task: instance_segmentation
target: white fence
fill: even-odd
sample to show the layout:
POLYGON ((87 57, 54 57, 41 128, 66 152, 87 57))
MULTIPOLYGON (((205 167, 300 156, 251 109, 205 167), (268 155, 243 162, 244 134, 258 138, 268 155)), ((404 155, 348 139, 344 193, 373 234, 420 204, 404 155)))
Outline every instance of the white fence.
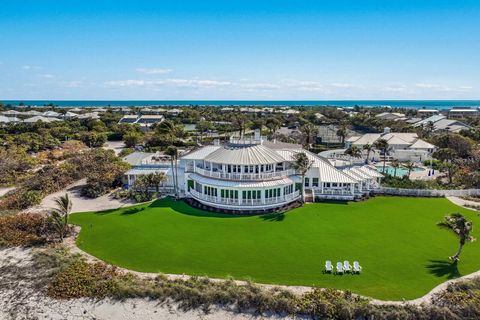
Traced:
POLYGON ((480 189, 451 190, 443 190, 421 189, 411 189, 391 188, 381 187, 374 190, 373 193, 377 194, 390 195, 406 196, 425 197, 436 197, 459 196, 476 196, 480 195, 480 189))

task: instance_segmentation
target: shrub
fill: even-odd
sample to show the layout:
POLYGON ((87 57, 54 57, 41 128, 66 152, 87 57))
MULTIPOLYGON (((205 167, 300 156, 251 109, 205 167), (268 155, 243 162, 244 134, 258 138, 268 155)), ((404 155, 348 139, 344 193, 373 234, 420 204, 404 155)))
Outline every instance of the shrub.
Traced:
POLYGON ((115 267, 110 266, 103 263, 88 263, 83 260, 76 260, 63 270, 58 273, 55 278, 48 287, 47 292, 49 296, 62 299, 87 297, 96 298, 104 298, 113 294, 115 289, 115 278, 120 276, 115 267))
POLYGON ((21 246, 29 246, 39 244, 45 242, 50 232, 45 218, 41 214, 23 213, 21 214, 11 215, 0 217, 0 247, 21 246))

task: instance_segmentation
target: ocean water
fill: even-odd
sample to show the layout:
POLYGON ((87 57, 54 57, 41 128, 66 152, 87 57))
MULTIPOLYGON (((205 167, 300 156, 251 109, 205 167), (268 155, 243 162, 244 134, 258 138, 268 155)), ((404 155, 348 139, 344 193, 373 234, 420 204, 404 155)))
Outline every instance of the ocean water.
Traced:
POLYGON ((3 104, 9 104, 18 105, 21 103, 28 106, 43 106, 51 103, 56 106, 63 107, 99 107, 140 106, 203 106, 207 105, 212 106, 307 106, 336 106, 351 107, 356 105, 366 107, 380 107, 385 106, 422 109, 422 108, 433 109, 450 109, 453 107, 480 107, 480 100, 320 100, 316 101, 312 100, 295 100, 293 101, 271 100, 207 100, 113 100, 3 100, 3 104))

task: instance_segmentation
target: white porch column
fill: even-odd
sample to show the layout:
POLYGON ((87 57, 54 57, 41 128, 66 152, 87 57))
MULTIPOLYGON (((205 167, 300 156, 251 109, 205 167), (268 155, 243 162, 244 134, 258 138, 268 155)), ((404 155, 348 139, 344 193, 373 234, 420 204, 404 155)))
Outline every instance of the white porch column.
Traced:
POLYGON ((354 195, 354 185, 352 182, 350 185, 350 190, 352 195, 354 195))
POLYGON ((264 204, 265 204, 265 189, 262 189, 261 192, 261 203, 264 204))
POLYGON ((240 205, 242 204, 243 196, 242 191, 240 188, 238 191, 238 204, 240 205))

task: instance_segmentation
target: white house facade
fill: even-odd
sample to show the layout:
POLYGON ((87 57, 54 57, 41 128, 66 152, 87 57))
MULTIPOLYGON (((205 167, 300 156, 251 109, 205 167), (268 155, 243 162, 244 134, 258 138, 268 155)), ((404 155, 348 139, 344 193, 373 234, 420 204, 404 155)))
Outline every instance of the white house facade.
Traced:
MULTIPOLYGON (((304 152, 312 164, 305 176, 305 192, 314 199, 319 200, 329 199, 342 200, 352 200, 367 196, 371 191, 379 186, 380 180, 383 176, 373 169, 364 165, 341 170, 335 167, 327 160, 318 155, 305 150, 298 145, 266 141, 257 134, 255 139, 233 139, 222 145, 218 143, 202 147, 182 156, 178 163, 178 188, 181 196, 200 203, 209 208, 231 211, 265 212, 283 208, 301 199, 302 179, 293 167, 294 156, 298 153, 304 152)), ((132 186, 137 175, 163 171, 169 178, 164 187, 172 187, 173 183, 171 166, 165 160, 163 165, 155 167, 149 164, 154 155, 150 154, 140 161, 127 173, 128 187, 132 186)))

